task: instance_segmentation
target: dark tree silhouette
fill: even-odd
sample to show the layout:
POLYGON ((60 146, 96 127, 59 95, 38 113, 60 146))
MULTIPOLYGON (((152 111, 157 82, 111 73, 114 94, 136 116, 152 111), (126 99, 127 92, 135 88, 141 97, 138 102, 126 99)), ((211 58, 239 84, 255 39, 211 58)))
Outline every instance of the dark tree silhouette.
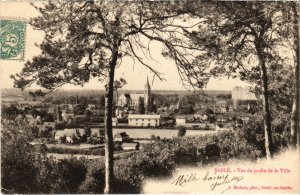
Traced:
POLYGON ((138 103, 138 107, 137 108, 138 114, 145 114, 145 109, 144 98, 140 97, 139 96, 138 103))
POLYGON ((195 63, 203 67, 207 67, 208 74, 215 76, 228 76, 235 77, 239 76, 245 78, 250 77, 254 73, 258 73, 260 77, 255 83, 260 87, 262 95, 263 112, 266 155, 268 159, 272 158, 274 152, 273 147, 271 124, 272 120, 270 111, 269 76, 269 69, 272 64, 284 63, 279 55, 280 47, 278 39, 282 37, 276 30, 280 27, 278 9, 273 7, 279 6, 285 4, 282 2, 225 2, 221 4, 217 3, 212 7, 211 14, 207 16, 211 22, 202 26, 190 35, 192 42, 206 48, 206 52, 204 52, 195 59, 195 63), (211 69, 211 64, 215 65, 211 69))
POLYGON ((299 115, 300 105, 300 65, 299 34, 299 2, 290 2, 278 8, 279 11, 281 11, 283 16, 281 20, 282 24, 281 28, 278 30, 285 39, 284 40, 290 41, 293 52, 294 60, 294 65, 291 67, 295 70, 293 77, 293 103, 291 115, 291 142, 294 147, 297 146, 300 150, 300 134, 299 121, 300 113, 299 115))
POLYGON ((181 126, 179 127, 178 128, 178 137, 182 137, 185 136, 186 132, 186 127, 181 126))
POLYGON ((105 107, 105 162, 106 166, 105 175, 105 193, 113 193, 113 142, 112 125, 114 82, 115 68, 121 64, 123 58, 130 58, 149 69, 156 76, 162 80, 161 73, 154 69, 144 61, 144 57, 151 58, 151 42, 157 42, 164 47, 164 55, 175 59, 179 74, 184 84, 192 84, 196 88, 202 88, 209 78, 202 75, 202 69, 194 68, 187 59, 195 55, 193 51, 199 48, 191 48, 184 33, 199 24, 205 22, 202 20, 198 21, 189 20, 190 16, 188 7, 193 7, 198 2, 166 2, 136 1, 132 2, 124 1, 105 1, 81 1, 48 2, 37 8, 40 12, 40 16, 33 18, 30 22, 34 29, 45 32, 45 39, 38 47, 42 50, 41 55, 33 57, 32 61, 27 62, 21 73, 11 77, 15 80, 15 86, 22 89, 35 83, 51 91, 58 89, 65 84, 83 85, 94 77, 106 82, 105 107))
POLYGON ((102 95, 100 97, 100 105, 101 107, 105 107, 105 97, 106 96, 102 95))

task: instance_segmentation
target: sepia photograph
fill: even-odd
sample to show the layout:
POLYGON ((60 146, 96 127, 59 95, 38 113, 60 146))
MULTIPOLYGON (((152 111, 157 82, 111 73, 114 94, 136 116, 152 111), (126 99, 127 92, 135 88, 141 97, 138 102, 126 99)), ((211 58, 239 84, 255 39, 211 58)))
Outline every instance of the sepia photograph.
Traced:
POLYGON ((300 194, 300 98, 299 1, 205 1, 183 0, 97 0, 17 1, 0 1, 0 82, 1 188, 2 194, 229 194, 300 194))

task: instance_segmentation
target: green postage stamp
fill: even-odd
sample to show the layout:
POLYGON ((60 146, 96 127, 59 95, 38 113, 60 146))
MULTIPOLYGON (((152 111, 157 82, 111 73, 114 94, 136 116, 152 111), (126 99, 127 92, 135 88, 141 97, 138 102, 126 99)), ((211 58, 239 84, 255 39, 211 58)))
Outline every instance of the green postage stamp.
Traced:
POLYGON ((17 20, 0 19, 0 59, 3 60, 24 60, 25 48, 25 41, 26 23, 25 21, 17 20))

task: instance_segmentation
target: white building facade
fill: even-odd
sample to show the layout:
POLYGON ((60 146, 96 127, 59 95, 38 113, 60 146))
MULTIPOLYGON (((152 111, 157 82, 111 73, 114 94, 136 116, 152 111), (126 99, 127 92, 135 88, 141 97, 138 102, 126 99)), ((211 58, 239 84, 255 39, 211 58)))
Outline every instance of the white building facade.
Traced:
POLYGON ((186 124, 186 118, 176 118, 176 123, 177 125, 182 124, 186 124))
POLYGON ((131 126, 148 127, 146 126, 152 127, 156 127, 160 125, 160 115, 154 115, 136 114, 132 114, 128 115, 128 125, 131 126))
POLYGON ((232 90, 232 99, 235 100, 257 100, 257 99, 254 93, 250 92, 249 88, 240 87, 238 86, 239 87, 234 87, 232 90))

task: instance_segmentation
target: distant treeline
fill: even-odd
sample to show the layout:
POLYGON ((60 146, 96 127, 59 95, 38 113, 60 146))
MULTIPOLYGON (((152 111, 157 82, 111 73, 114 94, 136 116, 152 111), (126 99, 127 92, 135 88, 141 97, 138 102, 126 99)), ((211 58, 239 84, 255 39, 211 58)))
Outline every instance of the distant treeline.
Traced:
MULTIPOLYGON (((106 90, 81 89, 83 90, 65 90, 63 89, 48 95, 49 96, 55 95, 56 96, 87 96, 100 95, 104 95, 106 90)), ((11 88, 6 88, 1 90, 1 95, 12 96, 16 96, 21 95, 26 97, 31 95, 28 93, 36 91, 36 89, 27 89, 23 91, 19 89, 11 88)), ((195 93, 194 91, 178 90, 152 90, 152 94, 177 94, 181 96, 186 95, 190 95, 195 93)), ((231 91, 211 90, 204 90, 204 94, 211 96, 215 96, 223 94, 224 95, 231 95, 231 91)), ((124 90, 120 89, 118 92, 119 94, 130 93, 144 93, 144 90, 124 90)))

